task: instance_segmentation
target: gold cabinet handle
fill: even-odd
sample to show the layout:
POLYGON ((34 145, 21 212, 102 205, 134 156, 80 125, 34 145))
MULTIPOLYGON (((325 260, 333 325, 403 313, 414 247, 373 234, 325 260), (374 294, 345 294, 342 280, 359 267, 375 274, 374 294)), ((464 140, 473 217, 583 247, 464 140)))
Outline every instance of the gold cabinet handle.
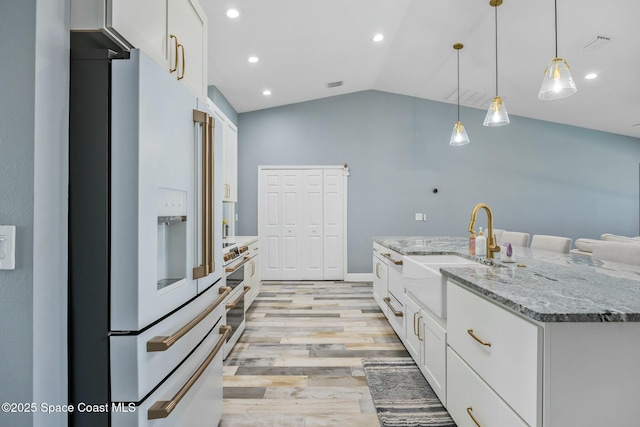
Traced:
POLYGON ((216 300, 197 316, 192 320, 173 334, 169 336, 156 336, 147 341, 147 352, 152 352, 165 351, 172 347, 176 342, 190 331, 211 313, 217 306, 221 304, 226 297, 231 292, 231 288, 227 287, 222 287, 218 290, 220 295, 216 300))
POLYGON ((391 301, 390 297, 384 297, 383 300, 391 310, 396 317, 403 317, 403 313, 400 311, 395 310, 395 308, 391 305, 391 301))
POLYGON ((472 412, 473 408, 471 407, 467 407, 466 411, 476 425, 478 427, 482 427, 481 425, 474 416, 472 412))
MULTIPOLYGON (((182 53, 181 57, 182 61, 182 71, 180 74, 176 79, 180 80, 184 78, 186 65, 185 58, 185 50, 184 45, 178 43, 177 48, 178 49, 179 48, 180 49, 182 53)), ((176 67, 177 65, 177 57, 176 59, 176 67)), ((177 54, 177 50, 176 51, 176 56, 177 54)))
POLYGON ((176 36, 172 34, 170 34, 170 39, 175 39, 175 45, 174 58, 175 58, 173 66, 170 67, 170 73, 174 73, 177 70, 178 66, 178 48, 179 44, 178 40, 176 36))
POLYGON ((414 312, 413 321, 413 327, 414 335, 418 336, 419 339, 419 333, 416 327, 416 322, 417 324, 416 318, 418 314, 418 312, 414 312))
POLYGON ((380 279, 381 278, 379 274, 379 264, 377 261, 375 267, 375 274, 378 279, 380 279))
POLYGON ((491 343, 489 342, 485 342, 475 335, 472 329, 468 329, 467 331, 470 336, 479 343, 485 346, 491 347, 491 343))
POLYGON ((226 304, 225 308, 229 310, 235 308, 237 304, 241 301, 245 294, 249 292, 252 288, 249 286, 244 286, 243 291, 234 302, 226 304))
POLYGON ((222 347, 227 338, 231 332, 232 328, 227 325, 220 326, 219 333, 222 335, 211 352, 201 365, 171 399, 167 401, 157 401, 149 408, 147 416, 149 420, 163 418, 167 418, 180 402, 190 389, 197 381, 206 369, 222 347))
POLYGON ((422 337, 420 333, 421 327, 420 329, 421 321, 423 318, 421 315, 418 319, 418 329, 417 327, 418 332, 417 336, 418 336, 419 341, 424 341, 424 337, 423 336, 422 337))
POLYGON ((401 260, 395 260, 395 259, 391 257, 390 253, 383 253, 382 256, 388 259, 393 263, 396 265, 403 265, 403 261, 401 260))

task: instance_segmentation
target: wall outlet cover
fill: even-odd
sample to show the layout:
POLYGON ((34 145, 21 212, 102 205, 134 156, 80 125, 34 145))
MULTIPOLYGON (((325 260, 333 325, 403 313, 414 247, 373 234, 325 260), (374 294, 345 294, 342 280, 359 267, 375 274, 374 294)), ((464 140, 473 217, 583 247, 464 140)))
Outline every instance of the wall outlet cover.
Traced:
POLYGON ((0 270, 11 270, 15 269, 15 246, 16 226, 0 225, 0 270))

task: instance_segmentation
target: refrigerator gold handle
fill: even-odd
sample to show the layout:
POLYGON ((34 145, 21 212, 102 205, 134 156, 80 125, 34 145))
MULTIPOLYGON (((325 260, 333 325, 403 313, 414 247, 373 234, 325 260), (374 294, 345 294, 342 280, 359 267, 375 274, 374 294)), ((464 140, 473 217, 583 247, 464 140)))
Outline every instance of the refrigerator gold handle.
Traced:
POLYGON ((209 130, 208 121, 209 115, 203 111, 193 110, 193 121, 200 124, 202 129, 201 168, 201 210, 202 226, 201 230, 202 250, 202 263, 193 269, 193 279, 205 277, 211 272, 209 263, 212 257, 208 254, 211 246, 209 240, 211 224, 209 220, 210 218, 209 181, 210 157, 209 130))
POLYGON ((207 126, 209 134, 209 169, 208 189, 209 195, 209 215, 208 219, 209 233, 209 248, 208 252, 209 258, 208 265, 209 263, 209 273, 215 272, 214 250, 215 232, 214 211, 213 207, 214 203, 214 174, 215 152, 214 154, 215 141, 214 137, 215 119, 211 116, 207 116, 207 126))
POLYGON ((147 418, 150 420, 163 418, 167 418, 201 376, 222 347, 231 332, 232 328, 226 324, 220 327, 219 332, 221 336, 212 351, 199 367, 171 399, 167 401, 157 401, 149 408, 147 418))
MULTIPOLYGON (((182 61, 182 70, 177 79, 180 80, 184 78, 185 72, 186 63, 185 60, 185 50, 184 45, 178 43, 177 48, 178 49, 180 49, 182 53, 181 57, 182 61)), ((177 65, 177 57, 176 59, 176 67, 177 65)), ((176 51, 176 56, 177 54, 177 50, 176 51)))
POLYGON ((214 309, 220 305, 231 291, 231 288, 224 286, 219 289, 220 296, 202 312, 187 324, 170 336, 157 336, 147 341, 147 352, 166 351, 175 344, 178 340, 184 336, 210 314, 214 309))
POLYGON ((170 34, 170 40, 175 39, 174 61, 174 63, 170 68, 170 73, 173 73, 177 71, 178 65, 178 47, 179 45, 177 37, 173 34, 170 34))

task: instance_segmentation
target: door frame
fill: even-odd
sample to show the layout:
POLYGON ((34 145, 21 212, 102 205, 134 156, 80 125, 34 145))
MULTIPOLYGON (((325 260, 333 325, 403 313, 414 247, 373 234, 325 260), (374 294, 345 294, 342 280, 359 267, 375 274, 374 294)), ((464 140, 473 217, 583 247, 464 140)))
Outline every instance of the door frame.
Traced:
MULTIPOLYGON (((258 165, 258 171, 257 214, 257 218, 261 218, 263 209, 260 194, 262 170, 309 170, 313 169, 328 170, 343 170, 343 258, 343 275, 342 280, 347 282, 349 275, 348 271, 347 240, 348 233, 347 226, 347 215, 348 185, 349 167, 346 163, 343 165, 258 165)), ((260 236, 260 221, 258 220, 258 236, 260 236)))

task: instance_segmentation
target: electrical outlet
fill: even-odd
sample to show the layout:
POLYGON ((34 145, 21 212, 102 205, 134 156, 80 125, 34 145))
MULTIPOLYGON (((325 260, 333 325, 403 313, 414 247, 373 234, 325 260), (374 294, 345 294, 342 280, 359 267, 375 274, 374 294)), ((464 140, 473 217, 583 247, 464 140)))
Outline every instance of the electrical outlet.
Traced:
POLYGON ((421 213, 415 213, 415 220, 418 221, 422 221, 423 219, 423 214, 421 213))
POLYGON ((0 227, 0 270, 11 270, 15 269, 15 246, 16 226, 4 226, 4 225, 0 227))

